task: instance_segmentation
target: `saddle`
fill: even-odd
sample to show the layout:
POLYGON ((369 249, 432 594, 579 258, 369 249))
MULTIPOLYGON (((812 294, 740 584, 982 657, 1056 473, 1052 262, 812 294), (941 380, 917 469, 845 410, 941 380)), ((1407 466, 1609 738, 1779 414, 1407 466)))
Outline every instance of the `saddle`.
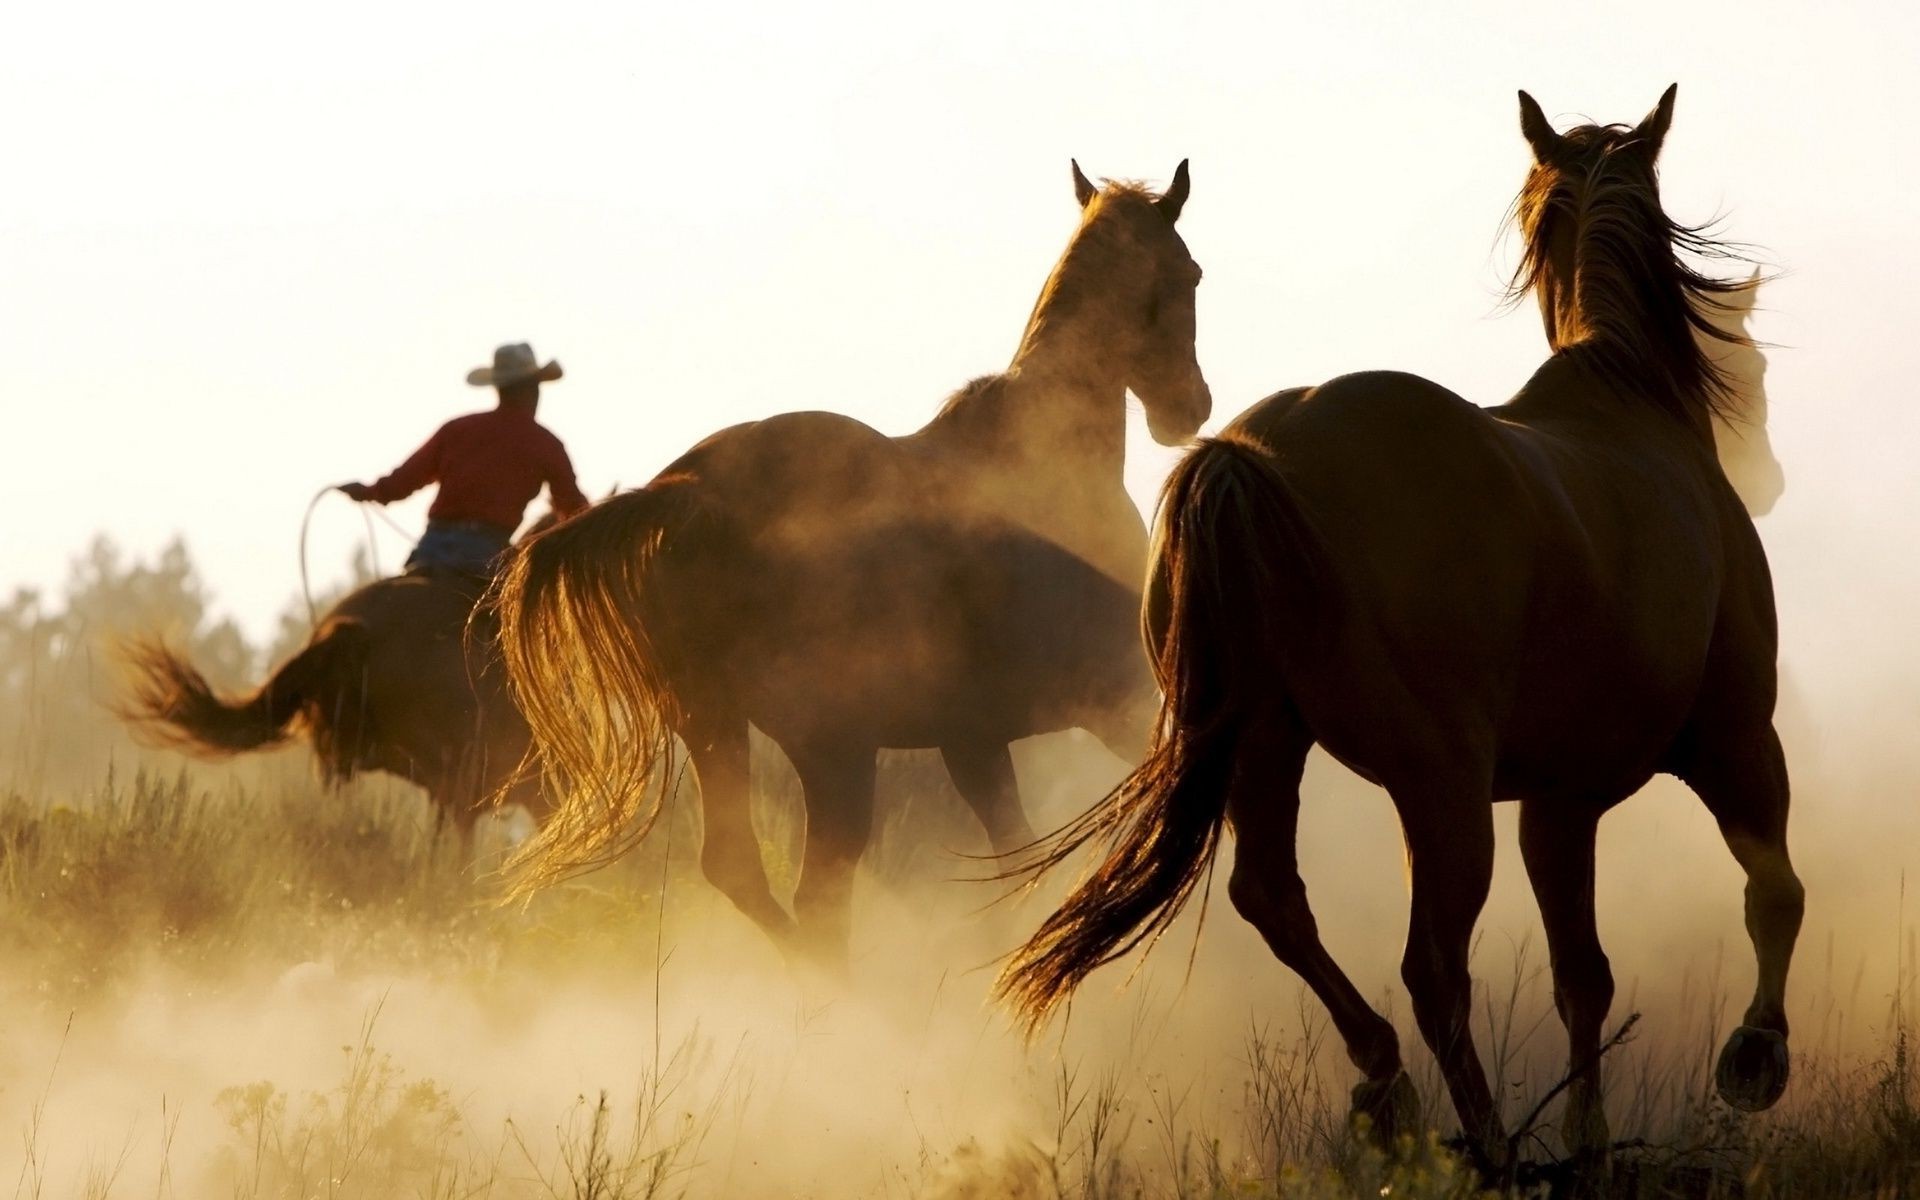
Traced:
POLYGON ((416 578, 459 591, 466 597, 470 606, 476 606, 492 585, 495 577, 492 572, 477 571, 440 564, 416 564, 403 569, 402 576, 416 578))

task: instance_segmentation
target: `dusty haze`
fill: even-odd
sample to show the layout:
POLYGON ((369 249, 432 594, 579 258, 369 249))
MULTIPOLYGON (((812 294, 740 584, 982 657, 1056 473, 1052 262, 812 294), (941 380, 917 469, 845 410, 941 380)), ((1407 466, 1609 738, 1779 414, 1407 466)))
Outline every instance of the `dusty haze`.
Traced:
MULTIPOLYGON (((950 882, 985 844, 925 763, 882 774, 887 834, 857 897, 854 987, 843 996, 802 985, 693 869, 691 814, 636 862, 513 912, 423 846, 424 811, 404 788, 320 793, 297 756, 193 771, 131 747, 100 711, 115 627, 169 624, 238 679, 259 666, 295 587, 298 519, 315 487, 387 469, 444 418, 478 403, 459 378, 499 341, 527 338, 568 365, 542 415, 572 446, 588 493, 638 482, 712 428, 787 408, 832 407, 894 432, 915 426, 964 378, 999 367, 1072 218, 1067 155, 1100 174, 1143 174, 1191 156, 1195 191, 1181 227, 1201 265, 1200 352, 1222 424, 1260 394, 1366 366, 1414 369, 1485 403, 1505 398, 1545 353, 1533 312, 1493 316, 1505 251, 1495 226, 1526 165, 1511 98, 1524 85, 1558 118, 1634 119, 1669 80, 1683 85, 1663 168, 1669 210, 1688 221, 1715 213, 1784 270, 1753 321, 1770 354, 1771 435, 1788 490, 1763 522, 1783 625, 1781 728, 1796 789, 1791 843, 1809 898, 1791 992, 1799 1073, 1785 1107, 1818 1102, 1824 1079, 1882 1057, 1912 982, 1920 739, 1920 474, 1915 473, 1919 246, 1904 201, 1920 183, 1904 145, 1919 109, 1910 7, 1620 6, 1564 19, 1501 3, 1426 13, 1242 5, 1197 14, 973 8, 933 16, 834 3, 821 10, 605 16, 583 5, 445 19, 404 5, 321 23, 195 4, 158 14, 37 7, 0 51, 0 102, 24 119, 3 135, 23 182, 0 197, 0 326, 14 423, 0 458, 8 531, 0 588, 43 592, 6 608, 0 741, 7 911, 0 923, 0 1180, 40 1181, 43 1194, 275 1195, 352 1160, 342 1195, 559 1194, 605 1088, 619 1147, 641 1106, 668 1182, 700 1194, 1047 1195, 1053 1173, 1087 1170, 1090 1106, 1061 1100, 1115 1083, 1132 1170, 1163 1180, 1212 1137, 1230 1162, 1264 1162, 1249 1031, 1289 1052, 1322 1018, 1216 889, 1190 976, 1193 912, 1123 991, 1127 966, 1097 975, 1066 1025, 1029 1050, 985 1004, 993 959, 1034 923, 1042 898, 981 918, 990 888, 950 882), (166 539, 184 531, 202 589, 197 604, 141 607, 178 590, 142 576, 77 618, 62 595, 69 562, 101 531, 160 576, 166 539)), ((1632 1057, 1676 1090, 1647 1090, 1616 1068, 1615 1133, 1667 1129, 1752 985, 1737 870, 1696 800, 1662 780, 1601 824, 1598 917, 1620 986, 1614 1014, 1646 1013, 1632 1057)), ((1316 756, 1307 780, 1300 857, 1330 947, 1369 996, 1395 995, 1406 899, 1397 830, 1385 798, 1316 756)), ((1490 1020, 1534 1032, 1502 1074, 1511 1113, 1552 1081, 1565 1045, 1547 999, 1541 938, 1506 812, 1476 967, 1490 1020)), ((1016 748, 1037 826, 1079 812, 1122 768, 1087 739, 1066 734, 1016 748)), ((315 566, 338 583, 362 527, 341 501, 316 516, 315 566)), ((1169 463, 1133 420, 1129 483, 1144 505, 1169 463)), ((1332 1045, 1308 1073, 1337 1110, 1351 1075, 1332 1045)), ((775 769, 763 787, 769 828, 794 801, 775 769)), ((405 551, 379 529, 386 567, 405 551)))

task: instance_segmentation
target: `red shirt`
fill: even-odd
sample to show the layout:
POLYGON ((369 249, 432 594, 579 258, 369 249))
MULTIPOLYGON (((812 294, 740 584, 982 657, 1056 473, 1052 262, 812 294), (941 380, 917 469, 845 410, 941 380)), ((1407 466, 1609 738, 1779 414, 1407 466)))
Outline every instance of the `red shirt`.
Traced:
POLYGON ((373 498, 383 504, 399 500, 434 482, 440 487, 428 514, 430 520, 483 522, 511 534, 521 523, 527 506, 547 485, 554 510, 564 518, 587 508, 588 502, 577 486, 572 466, 562 443, 525 409, 504 407, 451 419, 399 467, 372 485, 373 498))

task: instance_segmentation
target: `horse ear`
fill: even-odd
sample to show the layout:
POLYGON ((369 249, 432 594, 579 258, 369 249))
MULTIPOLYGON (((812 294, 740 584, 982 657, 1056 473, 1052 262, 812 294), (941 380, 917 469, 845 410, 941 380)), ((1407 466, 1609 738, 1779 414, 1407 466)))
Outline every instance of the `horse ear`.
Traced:
POLYGON ((1070 159, 1076 198, 1083 210, 1097 194, 1098 190, 1084 175, 1075 160, 1070 159))
POLYGON ((1555 131, 1538 104, 1525 90, 1519 90, 1518 95, 1523 135, 1532 149, 1536 162, 1545 166, 1553 157, 1561 144, 1561 138, 1555 131))
POLYGON ((1657 157, 1671 124, 1677 87, 1675 82, 1662 95, 1656 106, 1635 129, 1635 137, 1648 143, 1650 156, 1657 157))
POLYGON ((1178 166, 1171 183, 1165 192, 1155 203, 1157 208, 1166 216, 1170 223, 1177 221, 1190 193, 1190 180, 1187 160, 1183 159, 1178 166))

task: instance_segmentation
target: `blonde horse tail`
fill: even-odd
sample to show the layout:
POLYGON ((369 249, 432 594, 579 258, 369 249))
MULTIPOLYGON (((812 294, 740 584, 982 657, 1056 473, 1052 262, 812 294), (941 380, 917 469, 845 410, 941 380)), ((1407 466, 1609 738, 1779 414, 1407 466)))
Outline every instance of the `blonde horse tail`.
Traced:
POLYGON ((490 597, 498 613, 500 646, 511 689, 532 734, 531 762, 556 800, 552 815, 507 866, 516 897, 613 861, 646 836, 673 786, 674 731, 680 706, 666 675, 659 646, 658 572, 663 558, 688 529, 694 512, 689 486, 667 483, 614 497, 518 546, 490 597))
POLYGON ((1105 857, 1009 961, 996 985, 996 995, 1030 1031, 1039 1029, 1092 971, 1161 936, 1210 872, 1232 785, 1242 727, 1274 699, 1284 639, 1306 623, 1324 556, 1286 481, 1262 449, 1230 436, 1205 442, 1177 466, 1164 488, 1143 623, 1163 699, 1149 751, 1142 765, 1093 808, 1050 839, 1034 870, 1055 868, 1089 841, 1105 847, 1105 857))

